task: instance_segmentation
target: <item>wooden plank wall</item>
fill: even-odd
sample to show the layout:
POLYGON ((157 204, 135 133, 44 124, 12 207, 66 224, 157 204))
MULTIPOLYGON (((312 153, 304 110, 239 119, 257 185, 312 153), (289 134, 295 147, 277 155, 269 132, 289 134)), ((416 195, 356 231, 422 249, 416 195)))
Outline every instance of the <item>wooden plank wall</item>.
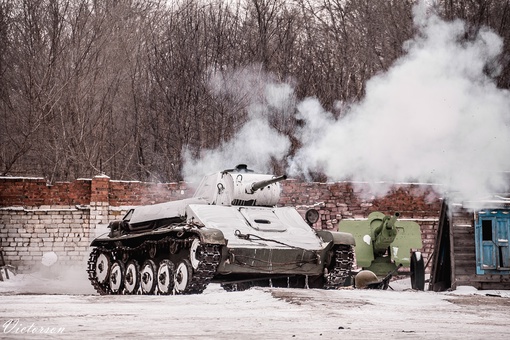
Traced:
POLYGON ((470 285, 479 288, 473 279, 476 274, 476 259, 475 246, 474 223, 473 214, 459 207, 453 206, 450 211, 451 213, 450 219, 451 223, 450 233, 452 267, 452 276, 451 280, 453 288, 463 285, 470 285))
POLYGON ((452 290, 460 286, 467 285, 472 286, 478 289, 510 289, 510 275, 500 275, 494 274, 476 275, 476 257, 475 234, 475 215, 473 211, 456 206, 450 209, 451 217, 451 233, 450 238, 452 253, 452 290))

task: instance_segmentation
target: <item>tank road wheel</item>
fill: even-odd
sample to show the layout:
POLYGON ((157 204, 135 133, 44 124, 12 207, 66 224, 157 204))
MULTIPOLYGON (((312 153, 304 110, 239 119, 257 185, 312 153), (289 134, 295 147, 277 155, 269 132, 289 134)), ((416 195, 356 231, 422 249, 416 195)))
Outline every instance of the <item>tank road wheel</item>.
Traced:
POLYGON ((115 261, 112 265, 111 267, 109 279, 110 287, 112 293, 115 294, 121 294, 122 292, 124 280, 124 267, 121 261, 115 261))
POLYGON ((140 286, 140 274, 138 262, 135 260, 130 260, 127 264, 125 272, 124 281, 124 285, 125 289, 128 294, 136 294, 140 286))
POLYGON ((423 291, 425 287, 425 278, 424 261, 421 252, 413 252, 411 255, 410 271, 411 273, 411 285, 412 289, 421 290, 423 291))
POLYGON ((184 258, 178 265, 175 271, 174 280, 175 278, 174 291, 175 294, 183 294, 187 293, 187 289, 189 288, 192 277, 192 273, 193 269, 189 261, 184 258))
POLYGON ((200 242, 198 238, 195 238, 192 243, 190 249, 190 262, 193 269, 196 270, 198 267, 200 263, 200 261, 197 257, 197 251, 199 252, 198 255, 200 254, 199 250, 200 244, 200 242))
POLYGON ((167 295, 172 293, 174 288, 174 264, 169 260, 162 260, 158 267, 157 278, 157 284, 160 294, 167 295))
POLYGON ((100 253, 97 258, 97 260, 95 266, 95 272, 96 278, 98 283, 103 284, 108 281, 110 267, 111 263, 109 256, 108 256, 104 253, 100 253))
POLYGON ((153 260, 146 260, 143 265, 141 271, 141 289, 143 294, 153 294, 155 290, 157 284, 156 277, 156 266, 153 260))

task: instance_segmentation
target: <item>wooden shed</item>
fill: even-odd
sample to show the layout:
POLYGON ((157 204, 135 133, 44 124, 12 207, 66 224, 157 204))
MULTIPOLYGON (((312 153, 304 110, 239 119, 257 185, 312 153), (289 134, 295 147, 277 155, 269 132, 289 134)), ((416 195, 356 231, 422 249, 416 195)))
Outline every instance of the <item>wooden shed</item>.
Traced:
POLYGON ((436 291, 455 289, 459 286, 467 285, 480 289, 510 289, 510 247, 509 243, 510 225, 510 198, 500 195, 476 201, 457 202, 453 199, 444 199, 442 206, 432 261, 429 289, 436 291))

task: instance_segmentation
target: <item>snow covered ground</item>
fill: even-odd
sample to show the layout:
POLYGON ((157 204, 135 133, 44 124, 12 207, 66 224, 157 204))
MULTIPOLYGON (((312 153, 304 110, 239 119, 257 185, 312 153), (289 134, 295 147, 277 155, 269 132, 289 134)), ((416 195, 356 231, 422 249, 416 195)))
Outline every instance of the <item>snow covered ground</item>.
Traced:
POLYGON ((174 296, 99 296, 93 292, 83 269, 19 275, 0 283, 0 338, 11 339, 90 339, 94 338, 117 339, 358 339, 507 339, 510 328, 510 291, 479 291, 470 287, 462 287, 455 291, 443 293, 412 291, 408 280, 391 282, 392 291, 343 289, 337 290, 255 288, 242 292, 226 292, 218 284, 211 284, 202 295, 174 296))

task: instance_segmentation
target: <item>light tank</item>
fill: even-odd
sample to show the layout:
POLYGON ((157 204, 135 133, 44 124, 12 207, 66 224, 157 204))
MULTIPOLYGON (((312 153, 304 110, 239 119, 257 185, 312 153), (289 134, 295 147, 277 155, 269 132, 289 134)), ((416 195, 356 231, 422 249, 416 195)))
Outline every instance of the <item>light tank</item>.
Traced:
POLYGON ((200 294, 210 282, 218 282, 227 290, 242 290, 255 285, 334 289, 342 286, 351 273, 354 255, 355 238, 348 233, 312 229, 312 225, 320 215, 314 209, 306 212, 306 222, 294 207, 277 207, 281 190, 280 184, 286 177, 255 173, 242 163, 236 167, 209 175, 204 178, 192 198, 133 208, 122 219, 109 224, 110 232, 93 240, 91 244, 92 249, 88 263, 89 279, 99 294, 200 294))

